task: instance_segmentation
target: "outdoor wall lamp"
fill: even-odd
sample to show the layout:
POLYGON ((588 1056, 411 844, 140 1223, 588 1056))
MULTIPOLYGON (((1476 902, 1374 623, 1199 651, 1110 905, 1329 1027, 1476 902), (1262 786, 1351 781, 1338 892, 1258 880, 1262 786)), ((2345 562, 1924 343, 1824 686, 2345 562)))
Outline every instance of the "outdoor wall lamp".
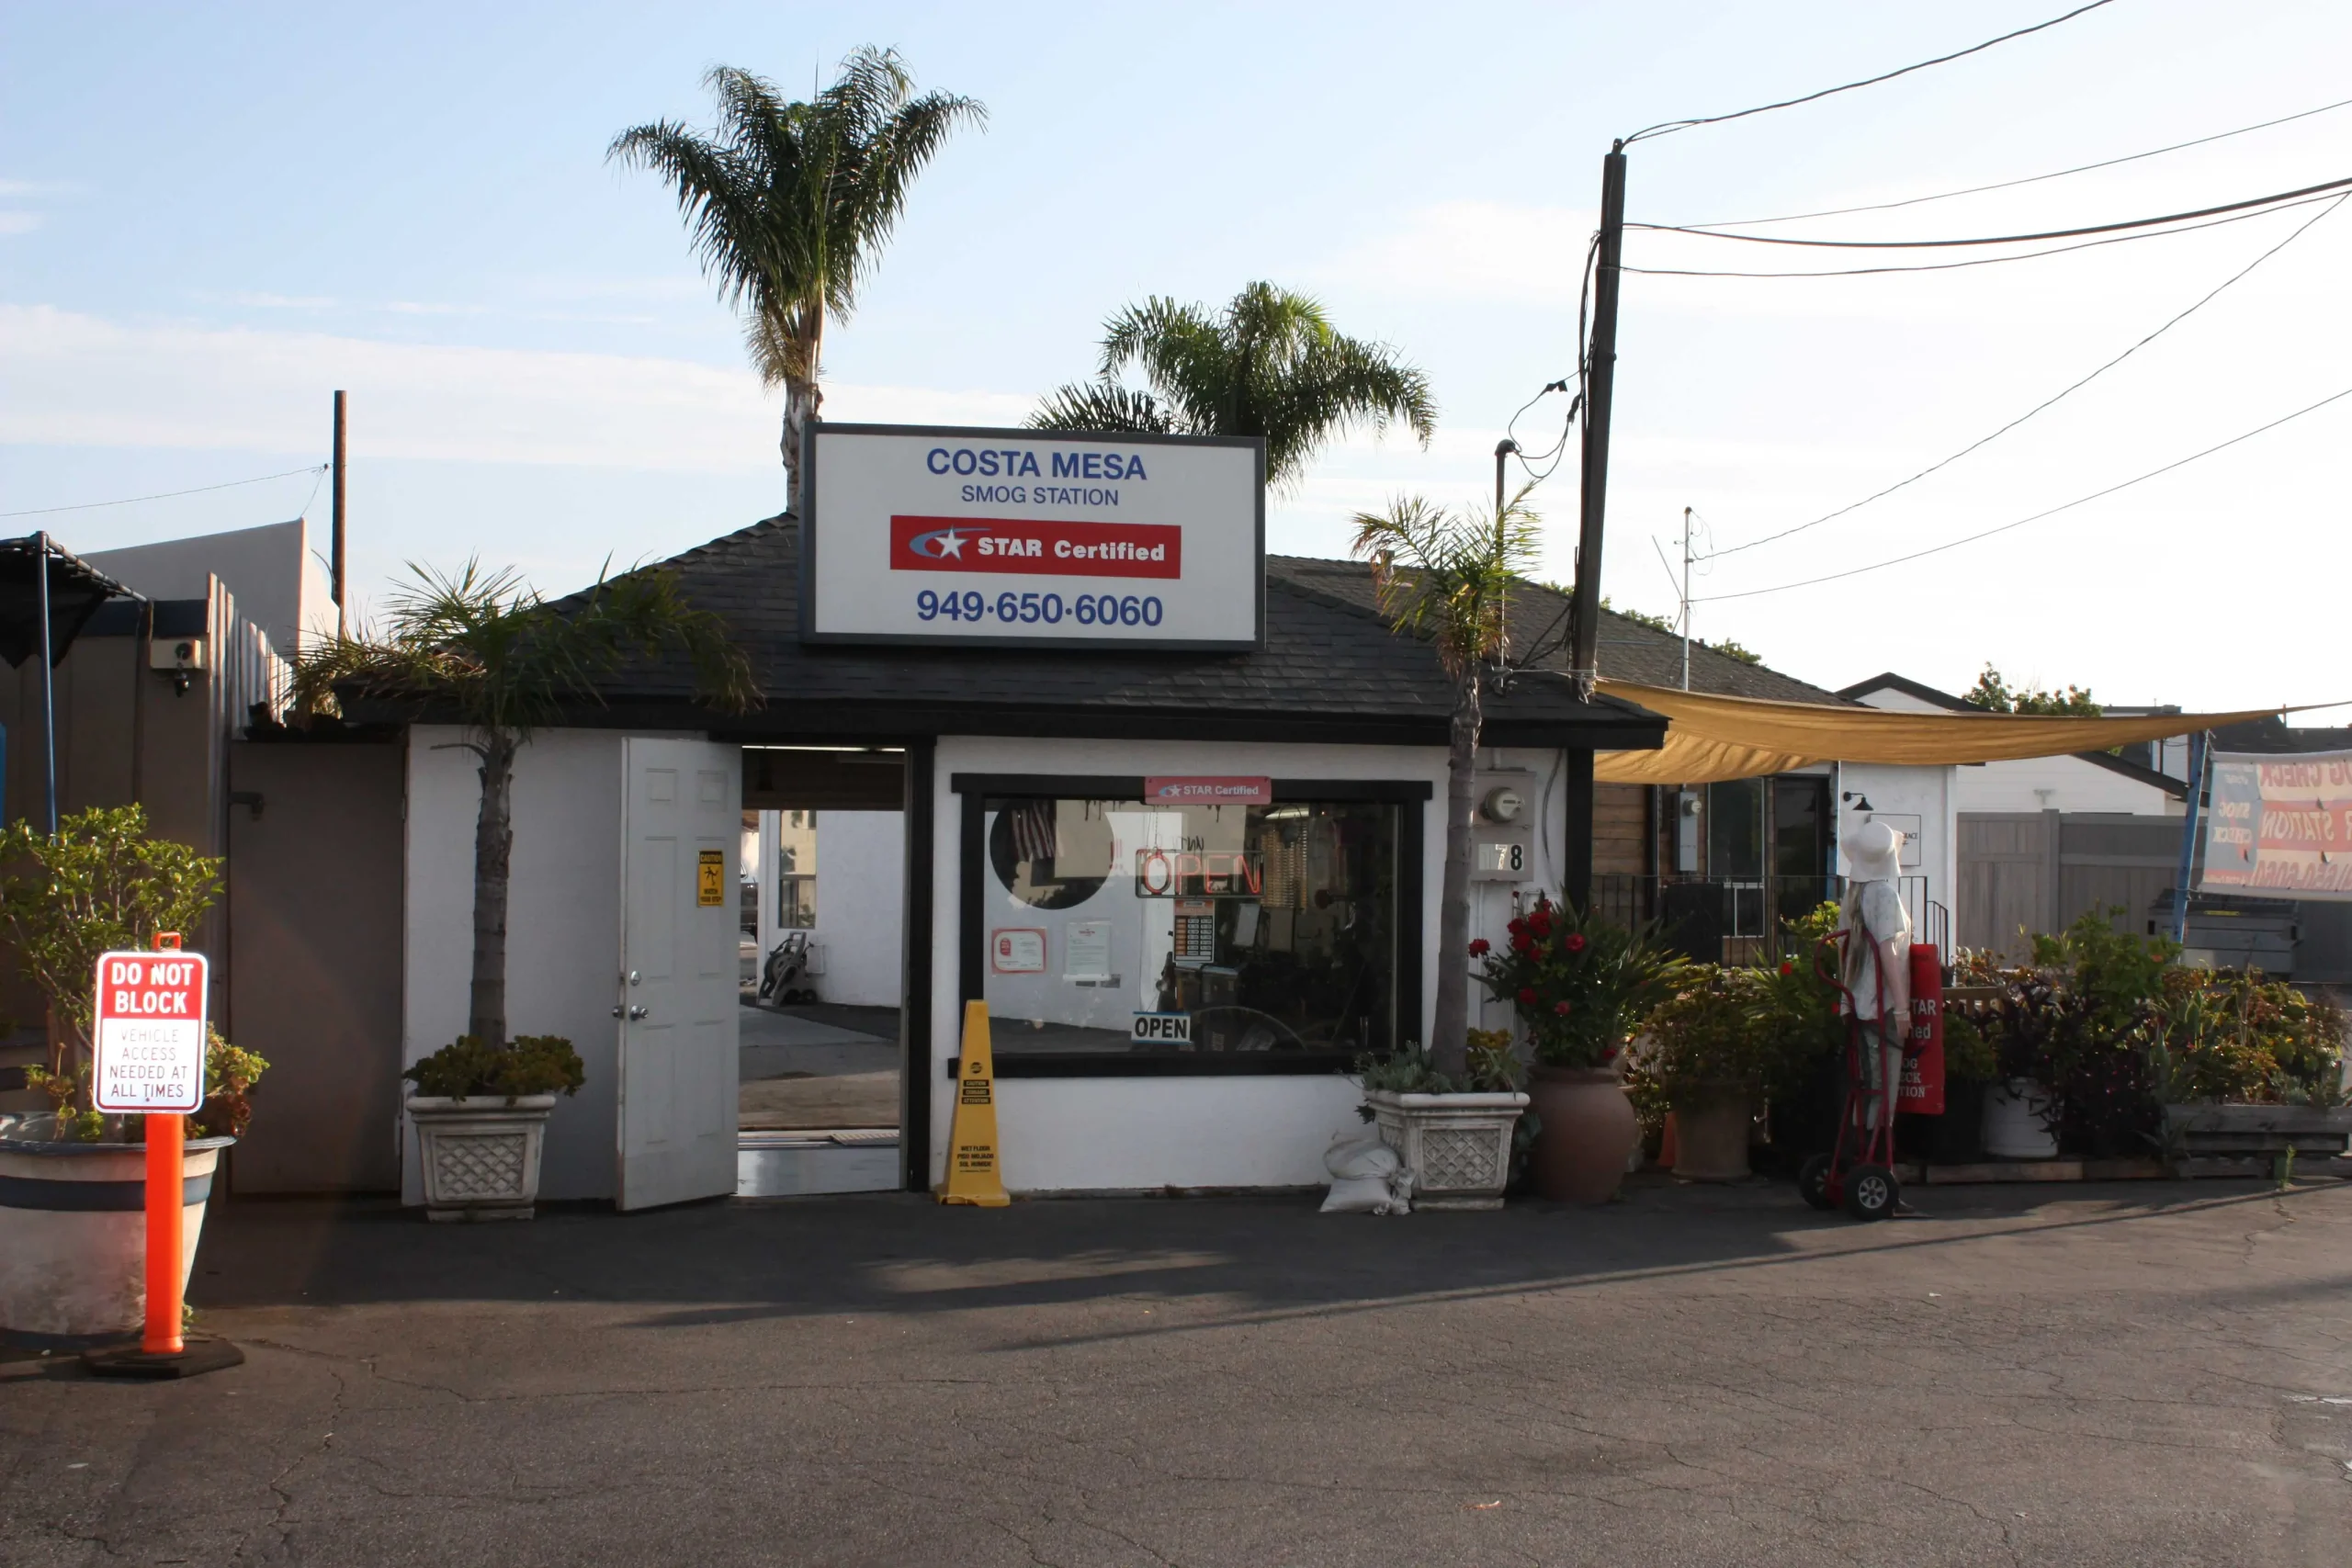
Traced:
POLYGON ((1855 809, 1865 812, 1870 812, 1875 809, 1865 795, 1855 791, 1842 792, 1841 797, 1843 801, 1853 803, 1855 809))

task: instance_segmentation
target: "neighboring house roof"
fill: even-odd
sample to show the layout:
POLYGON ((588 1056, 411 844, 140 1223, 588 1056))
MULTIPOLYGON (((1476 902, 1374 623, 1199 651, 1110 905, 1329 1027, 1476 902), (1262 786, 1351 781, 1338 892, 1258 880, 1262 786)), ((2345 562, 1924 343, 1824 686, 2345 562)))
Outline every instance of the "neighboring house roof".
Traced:
MULTIPOLYGON (((1604 609, 1599 636, 1598 660, 1602 674, 1613 679, 1664 687, 1680 687, 1682 646, 1680 637, 1604 609)), ((1566 646, 1572 594, 1521 579, 1508 604, 1508 628, 1515 660, 1524 659, 1531 650, 1544 649, 1533 667, 1566 672, 1571 665, 1566 646)), ((1840 705, 1840 695, 1759 665, 1752 665, 1694 641, 1690 649, 1691 690, 1719 694, 1840 705)), ((1378 608, 1371 564, 1362 561, 1269 555, 1268 578, 1323 593, 1376 616, 1378 608)))
MULTIPOLYGON (((676 572, 685 599, 728 618, 769 705, 753 715, 697 723, 745 739, 765 735, 849 737, 944 733, 1321 740, 1442 746, 1452 713, 1453 689, 1427 644, 1392 633, 1366 604, 1269 571, 1264 649, 1239 652, 1124 652, 1098 645, 1065 651, 803 643, 798 620, 799 546, 797 524, 788 513, 763 521, 658 564, 676 572)), ((1566 677, 1541 671, 1486 698, 1486 731, 1492 744, 1646 749, 1661 743, 1665 720, 1629 703, 1603 696, 1580 704, 1566 677)), ((580 716, 588 724, 639 724, 693 696, 691 671, 681 660, 629 670, 601 684, 611 708, 580 716)))
MULTIPOLYGON (((1857 702, 1871 693, 1892 691, 1955 712, 1984 712, 1983 706, 1889 671, 1841 689, 1838 695, 1857 702)), ((2184 799, 2187 794, 2187 784, 2161 772, 2106 752, 2072 753, 2076 759, 2184 799)))
POLYGON ((2213 731, 2213 746, 2217 750, 2258 753, 2302 753, 2352 749, 2352 728, 2291 727, 2276 716, 2242 724, 2223 727, 2213 731))

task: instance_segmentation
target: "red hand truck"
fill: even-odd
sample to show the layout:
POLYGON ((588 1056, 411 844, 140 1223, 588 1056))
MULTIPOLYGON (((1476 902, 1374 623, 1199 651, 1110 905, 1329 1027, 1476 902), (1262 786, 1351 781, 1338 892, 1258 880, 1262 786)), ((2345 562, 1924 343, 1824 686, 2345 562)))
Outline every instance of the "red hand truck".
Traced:
POLYGON ((1801 1168, 1797 1186, 1806 1203, 1820 1211, 1842 1209, 1854 1219, 1867 1222, 1887 1218, 1898 1210, 1902 1189, 1894 1169, 1894 1114, 1902 1090, 1900 1068, 1882 1089, 1885 1103, 1879 1128, 1870 1127, 1870 1065, 1863 1052, 1883 1048, 1884 1029, 1899 1027, 1905 1060, 1917 1054, 1912 1020, 1889 1020, 1882 963, 1872 963, 1878 989, 1880 1040, 1867 1046, 1853 993, 1842 982, 1842 946, 1853 933, 1843 930, 1823 940, 1814 955, 1817 974, 1841 994, 1848 1028, 1847 1085, 1834 1148, 1810 1157, 1801 1168))

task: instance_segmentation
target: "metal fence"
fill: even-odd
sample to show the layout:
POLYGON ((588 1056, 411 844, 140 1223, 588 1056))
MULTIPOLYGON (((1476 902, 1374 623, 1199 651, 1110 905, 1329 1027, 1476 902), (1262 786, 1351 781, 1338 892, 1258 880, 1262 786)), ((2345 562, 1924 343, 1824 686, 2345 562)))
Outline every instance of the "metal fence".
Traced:
MULTIPOLYGON (((1842 877, 1707 878, 1665 874, 1607 874, 1593 878, 1594 912, 1627 926, 1656 920, 1668 945, 1697 960, 1722 964, 1775 962, 1787 947, 1787 925, 1824 903, 1843 897, 1842 877)), ((1898 889, 1919 940, 1935 943, 1940 952, 1950 953, 1951 921, 1946 907, 1928 898, 1927 877, 1901 877, 1898 889)))

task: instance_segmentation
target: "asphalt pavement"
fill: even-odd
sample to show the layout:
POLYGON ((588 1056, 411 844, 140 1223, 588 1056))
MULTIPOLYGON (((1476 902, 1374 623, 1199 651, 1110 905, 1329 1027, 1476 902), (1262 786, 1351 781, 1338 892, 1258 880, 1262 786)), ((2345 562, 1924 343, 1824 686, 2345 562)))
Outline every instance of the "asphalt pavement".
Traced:
POLYGON ((2352 1182, 2274 1190, 2231 1182, 1925 1190, 1926 1218, 1864 1227, 1803 1209, 1787 1187, 1685 1188, 1652 1179, 1598 1212, 1518 1203, 1499 1213, 1324 1217, 1299 1199, 1027 1202, 1004 1211, 944 1210, 907 1195, 717 1204, 642 1215, 552 1211, 528 1225, 429 1226, 388 1206, 232 1201, 209 1224, 193 1293, 204 1325, 246 1348, 244 1366, 176 1385, 94 1382, 54 1357, 0 1361, 0 1561, 19 1568, 102 1563, 990 1564, 2340 1564, 2352 1537, 2352 1182))

